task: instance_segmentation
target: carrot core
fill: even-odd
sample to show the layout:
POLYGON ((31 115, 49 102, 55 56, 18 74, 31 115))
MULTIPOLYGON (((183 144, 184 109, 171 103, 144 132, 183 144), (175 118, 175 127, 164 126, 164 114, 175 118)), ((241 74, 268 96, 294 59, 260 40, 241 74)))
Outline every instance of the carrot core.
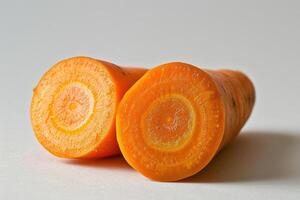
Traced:
POLYGON ((146 111, 142 119, 142 126, 143 134, 148 145, 152 147, 157 149, 168 150, 174 150, 178 149, 186 144, 192 133, 195 122, 195 114, 192 106, 188 99, 180 95, 174 94, 163 96, 153 101, 146 111))
POLYGON ((95 99, 92 93, 88 88, 88 87, 83 84, 74 82, 76 83, 71 83, 67 85, 59 91, 57 96, 54 98, 51 111, 52 110, 54 123, 58 129, 59 128, 63 129, 67 131, 73 131, 83 126, 88 120, 92 114, 94 109, 94 103, 95 99))

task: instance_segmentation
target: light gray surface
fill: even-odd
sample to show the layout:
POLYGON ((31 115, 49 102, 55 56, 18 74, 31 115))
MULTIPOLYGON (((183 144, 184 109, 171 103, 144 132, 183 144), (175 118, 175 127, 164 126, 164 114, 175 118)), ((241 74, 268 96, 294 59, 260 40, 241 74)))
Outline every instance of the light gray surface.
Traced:
POLYGON ((300 79, 300 5, 299 1, 162 1, 41 1, 0 1, 0 83, 1 87, 0 110, 0 199, 104 199, 109 197, 113 199, 219 199, 300 199, 300 79), (257 102, 254 112, 239 138, 219 155, 203 172, 184 182, 174 183, 159 183, 148 180, 133 170, 120 158, 91 162, 74 162, 58 159, 46 152, 36 141, 30 126, 29 110, 31 91, 43 73, 58 60, 77 55, 85 55, 111 61, 117 64, 151 67, 168 61, 182 61, 209 68, 230 68, 245 71, 254 81, 257 91, 257 102))

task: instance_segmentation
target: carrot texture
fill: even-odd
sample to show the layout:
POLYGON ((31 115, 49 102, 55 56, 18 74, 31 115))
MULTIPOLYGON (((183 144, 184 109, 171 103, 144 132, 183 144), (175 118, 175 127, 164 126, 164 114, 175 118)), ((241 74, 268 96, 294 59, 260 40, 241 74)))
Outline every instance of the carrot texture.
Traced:
POLYGON ((150 70, 127 91, 120 104, 117 114, 117 138, 122 154, 131 166, 148 178, 159 181, 174 181, 189 177, 203 169, 221 149, 234 139, 238 134, 250 115, 255 101, 255 92, 253 84, 247 76, 239 71, 225 70, 211 70, 201 69, 185 63, 175 62, 158 66, 150 70))
POLYGON ((143 69, 126 68, 122 68, 110 63, 86 57, 75 57, 64 60, 54 65, 41 79, 33 92, 31 107, 31 119, 33 129, 38 140, 48 151, 57 156, 68 158, 91 158, 104 157, 120 153, 116 140, 115 129, 115 117, 118 105, 125 92, 147 71, 143 69))

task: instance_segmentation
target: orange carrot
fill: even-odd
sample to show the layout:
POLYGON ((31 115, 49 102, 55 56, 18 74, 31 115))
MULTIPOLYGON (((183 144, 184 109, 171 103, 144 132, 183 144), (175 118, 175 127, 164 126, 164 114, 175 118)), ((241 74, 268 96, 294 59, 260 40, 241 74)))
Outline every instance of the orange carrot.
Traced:
POLYGON ((176 181, 193 175, 201 170, 209 163, 219 150, 234 139, 249 117, 255 101, 255 93, 254 86, 246 75, 238 71, 222 70, 217 71, 201 69, 188 64, 176 62, 159 66, 149 71, 128 90, 121 101, 117 114, 117 138, 119 146, 123 155, 130 165, 145 176, 151 179, 161 181, 176 181))
POLYGON ((103 157, 113 155, 120 153, 117 143, 115 133, 115 117, 117 108, 120 101, 125 92, 147 71, 143 69, 125 68, 121 68, 114 64, 86 57, 74 57, 60 62, 53 66, 42 78, 33 92, 31 108, 31 118, 33 129, 38 140, 48 151, 57 156, 68 158, 90 158, 103 157))

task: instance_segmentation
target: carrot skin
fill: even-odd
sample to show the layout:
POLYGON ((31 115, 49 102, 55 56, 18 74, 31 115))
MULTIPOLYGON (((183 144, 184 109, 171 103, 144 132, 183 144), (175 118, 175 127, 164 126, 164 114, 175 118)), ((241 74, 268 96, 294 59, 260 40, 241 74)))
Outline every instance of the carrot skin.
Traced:
POLYGON ((241 129, 249 118, 255 103, 255 89, 253 84, 249 78, 243 73, 239 71, 229 70, 205 70, 210 76, 216 84, 223 99, 226 116, 225 125, 225 130, 223 139, 221 144, 219 150, 221 149, 233 140, 239 133, 241 129))

